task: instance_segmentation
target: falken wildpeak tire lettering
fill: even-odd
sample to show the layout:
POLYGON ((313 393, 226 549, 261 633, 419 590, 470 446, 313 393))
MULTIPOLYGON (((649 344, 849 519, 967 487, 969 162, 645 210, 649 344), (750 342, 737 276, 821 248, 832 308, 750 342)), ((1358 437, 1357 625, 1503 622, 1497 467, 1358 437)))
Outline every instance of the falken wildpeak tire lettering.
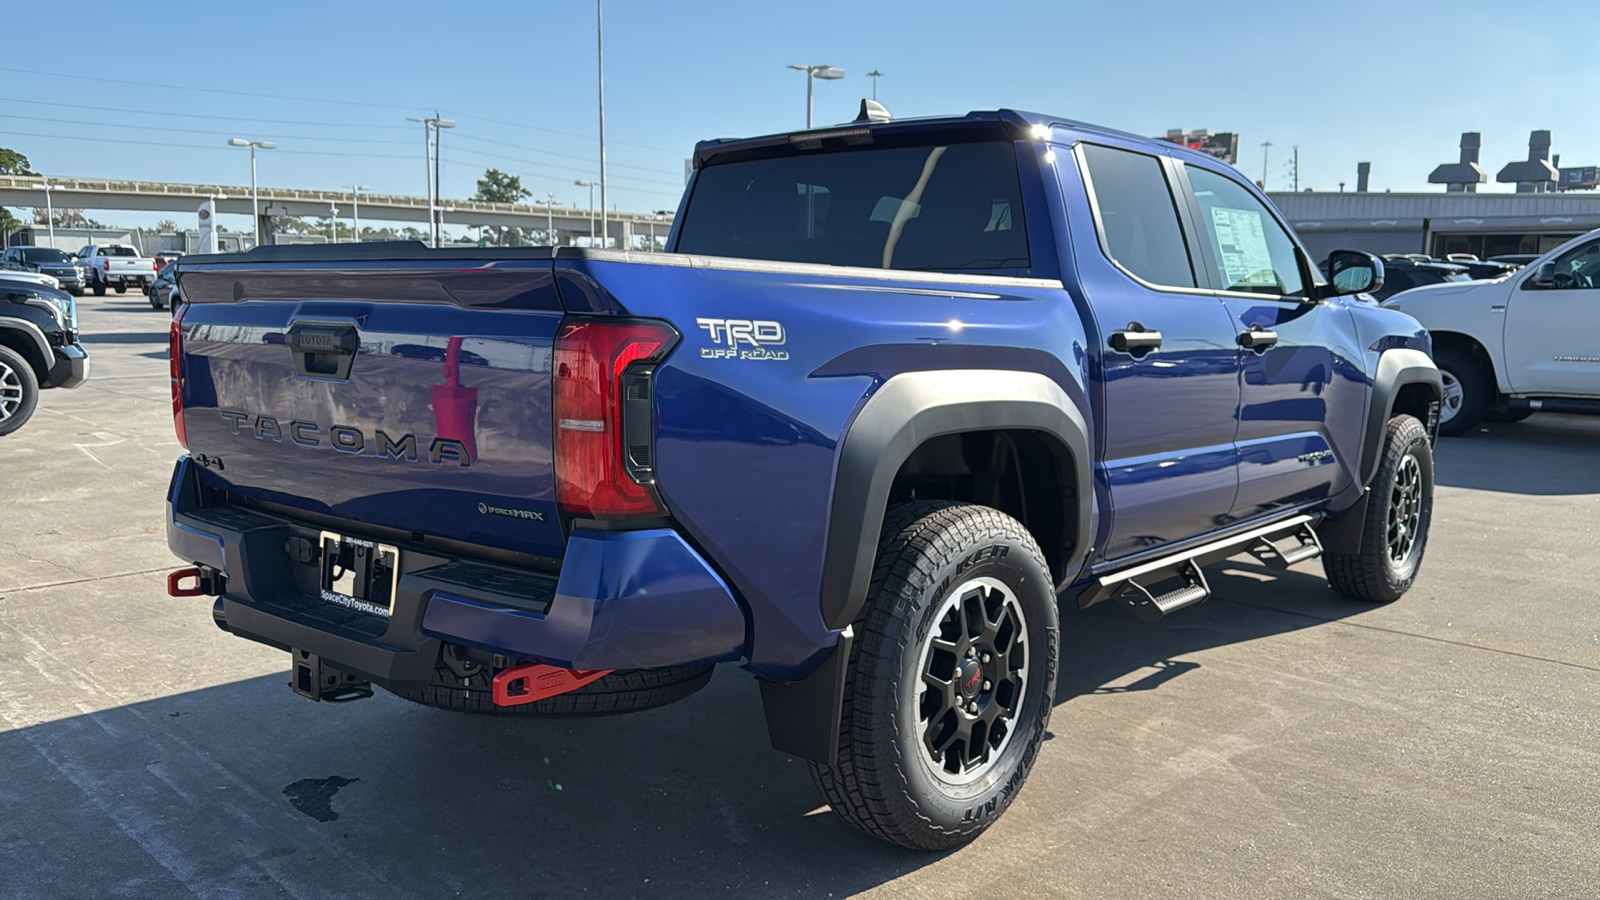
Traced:
POLYGON ((920 501, 894 507, 885 521, 866 606, 853 624, 855 635, 845 689, 836 765, 808 764, 815 784, 837 814, 858 829, 891 843, 918 850, 949 849, 969 842, 994 823, 1014 799, 1035 762, 1052 710, 1059 649, 1058 615, 1050 574, 1035 540, 1018 521, 992 508, 944 501, 920 501), (992 758, 973 767, 977 774, 968 780, 943 777, 927 742, 929 727, 918 717, 926 708, 924 647, 951 592, 985 578, 1001 586, 1015 603, 1026 630, 1021 696, 1014 697, 1007 735, 992 758))
POLYGON ((1391 419, 1386 427, 1382 460, 1370 490, 1359 551, 1352 553, 1324 553, 1324 571, 1332 588, 1347 597, 1377 603, 1387 603, 1396 600, 1410 588, 1418 575, 1431 525, 1434 468, 1431 449, 1424 426, 1413 416, 1403 415, 1391 419), (1397 524, 1415 530, 1402 558, 1395 560, 1390 552, 1397 524), (1413 470, 1418 481, 1414 493, 1406 487, 1413 470))

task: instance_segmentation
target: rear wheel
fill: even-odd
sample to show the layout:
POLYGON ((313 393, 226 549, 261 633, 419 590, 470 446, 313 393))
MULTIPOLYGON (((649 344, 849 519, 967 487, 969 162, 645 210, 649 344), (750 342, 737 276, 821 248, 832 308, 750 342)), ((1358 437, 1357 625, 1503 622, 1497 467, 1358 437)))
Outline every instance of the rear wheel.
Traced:
POLYGON ((1425 429, 1415 417, 1404 415, 1391 419, 1386 428, 1383 457, 1370 489, 1359 552, 1353 553, 1324 553, 1324 570, 1333 589, 1353 599, 1384 603, 1400 598, 1416 580, 1430 528, 1434 483, 1433 458, 1425 429))
POLYGON ((1440 414, 1440 435, 1455 436, 1465 433, 1480 424, 1488 412, 1496 393, 1492 373, 1482 364, 1467 354, 1451 349, 1438 351, 1435 356, 1435 363, 1440 372, 1443 390, 1440 414))
POLYGON ((94 295, 102 297, 106 295, 106 286, 103 281, 96 279, 92 287, 94 295))
POLYGON ((6 435, 19 429, 30 419, 36 408, 39 391, 36 375, 29 363, 13 350, 0 345, 0 435, 6 435))
POLYGON ((493 701, 492 683, 493 673, 481 666, 457 660, 454 665, 440 664, 434 683, 422 688, 392 691, 400 697, 422 705, 447 710, 505 717, 556 716, 590 716, 642 711, 670 704, 696 693, 710 681, 714 668, 711 664, 632 670, 618 670, 579 689, 532 703, 513 706, 497 706, 493 701))
POLYGON ((895 507, 886 521, 865 609, 855 622, 835 765, 809 764, 814 783, 838 815, 860 830, 894 844, 920 850, 949 849, 975 839, 1007 809, 1030 772, 1049 721, 1054 695, 1059 639, 1058 616, 1050 574, 1035 540, 1018 521, 990 507, 924 500, 895 507))
POLYGON ((125 284, 118 282, 114 287, 116 293, 120 295, 121 294, 125 294, 127 289, 125 284))

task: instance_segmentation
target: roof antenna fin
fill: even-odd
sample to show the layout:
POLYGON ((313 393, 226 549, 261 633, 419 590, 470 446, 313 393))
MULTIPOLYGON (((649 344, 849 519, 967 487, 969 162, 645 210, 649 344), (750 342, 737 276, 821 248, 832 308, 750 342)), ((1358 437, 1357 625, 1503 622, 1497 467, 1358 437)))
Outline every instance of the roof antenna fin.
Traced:
POLYGON ((888 110, 875 100, 864 98, 861 103, 860 112, 852 124, 873 124, 891 121, 891 116, 888 110))

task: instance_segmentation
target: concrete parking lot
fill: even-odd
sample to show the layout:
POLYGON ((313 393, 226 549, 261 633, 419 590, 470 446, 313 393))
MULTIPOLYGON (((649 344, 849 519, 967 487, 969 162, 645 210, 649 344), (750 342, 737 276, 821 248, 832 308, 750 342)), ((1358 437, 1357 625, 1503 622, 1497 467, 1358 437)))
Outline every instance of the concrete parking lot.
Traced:
POLYGON ((165 548, 161 500, 175 456, 166 373, 167 315, 134 295, 83 298, 81 317, 94 360, 91 380, 78 390, 46 392, 34 421, 0 443, 0 772, 0 896, 256 896, 337 897, 1092 897, 1597 897, 1600 880, 1600 421, 1546 415, 1441 444, 1433 535, 1418 586, 1396 605, 1375 609, 1334 596, 1314 563, 1280 574, 1236 560, 1209 569, 1216 598, 1154 626, 1110 605, 1064 613, 1064 659, 1051 735, 1027 788, 1001 823, 972 845, 946 855, 914 855, 861 837, 819 806, 802 763, 768 749, 755 683, 733 666, 687 702, 635 716, 585 721, 497 722, 412 706, 387 694, 347 705, 310 704, 287 689, 284 654, 225 635, 210 624, 210 600, 167 598, 162 575, 178 565, 165 548))

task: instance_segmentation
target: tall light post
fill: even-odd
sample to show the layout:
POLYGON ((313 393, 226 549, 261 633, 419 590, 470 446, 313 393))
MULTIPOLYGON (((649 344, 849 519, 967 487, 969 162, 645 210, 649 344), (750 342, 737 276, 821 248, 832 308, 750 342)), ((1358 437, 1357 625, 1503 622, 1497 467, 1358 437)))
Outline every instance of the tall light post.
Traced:
POLYGON ((334 204, 330 202, 330 235, 331 243, 338 243, 337 234, 337 225, 338 207, 334 204))
POLYGON ((877 99, 877 80, 884 74, 876 69, 866 74, 873 80, 872 89, 872 98, 875 102, 877 99))
POLYGON ((271 150, 276 148, 276 142, 247 140, 235 138, 228 141, 228 146, 243 147, 248 147, 250 151, 251 167, 252 211, 253 216, 255 245, 260 247, 261 243, 260 223, 256 168, 256 149, 271 150))
POLYGON ((556 239, 553 224, 553 208, 555 204, 554 196, 554 192, 547 192, 547 237, 551 246, 556 246, 556 239))
POLYGON ((354 242, 358 243, 361 242, 359 223, 359 193, 365 191, 370 191, 370 186, 352 184, 346 186, 351 189, 352 195, 353 221, 353 232, 354 242))
POLYGON ((426 118, 407 117, 407 121, 424 123, 425 143, 425 168, 428 180, 430 239, 433 246, 438 247, 443 227, 437 211, 440 201, 440 172, 442 156, 442 130, 456 127, 454 120, 441 118, 436 110, 435 116, 426 118))
POLYGON ((603 69, 603 37, 601 0, 596 0, 597 24, 597 75, 599 106, 599 136, 601 204, 602 217, 601 224, 601 235, 604 247, 609 244, 607 223, 603 213, 607 206, 607 174, 605 140, 605 115, 603 69))
POLYGON ((589 188, 589 209, 591 248, 595 233, 595 218, 594 195, 594 188, 597 182, 586 180, 578 180, 573 183, 578 186, 583 186, 589 188))
POLYGON ((45 191, 47 202, 47 217, 50 241, 51 248, 55 248, 54 217, 51 190, 57 187, 45 181, 39 184, 33 185, 33 189, 39 189, 45 191))
POLYGON ((813 110, 813 79, 838 80, 843 78, 845 74, 844 70, 826 65, 788 65, 787 68, 806 72, 807 103, 806 118, 806 128, 810 130, 812 126, 813 110))

